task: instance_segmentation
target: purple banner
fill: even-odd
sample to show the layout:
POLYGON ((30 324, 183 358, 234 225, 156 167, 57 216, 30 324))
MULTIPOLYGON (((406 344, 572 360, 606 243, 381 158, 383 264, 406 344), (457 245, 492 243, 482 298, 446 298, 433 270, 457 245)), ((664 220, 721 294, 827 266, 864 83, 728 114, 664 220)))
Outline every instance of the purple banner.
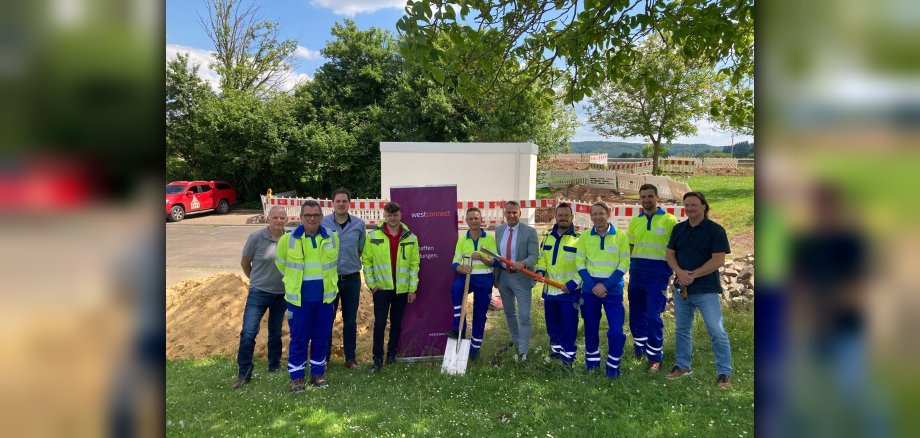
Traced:
POLYGON ((457 189, 455 185, 446 186, 398 187, 390 188, 390 199, 400 205, 403 221, 418 238, 421 256, 418 288, 415 302, 407 305, 404 315, 398 353, 402 357, 422 357, 443 355, 446 343, 445 333, 451 329, 453 313, 450 291, 455 275, 451 265, 458 236, 457 227, 457 189))

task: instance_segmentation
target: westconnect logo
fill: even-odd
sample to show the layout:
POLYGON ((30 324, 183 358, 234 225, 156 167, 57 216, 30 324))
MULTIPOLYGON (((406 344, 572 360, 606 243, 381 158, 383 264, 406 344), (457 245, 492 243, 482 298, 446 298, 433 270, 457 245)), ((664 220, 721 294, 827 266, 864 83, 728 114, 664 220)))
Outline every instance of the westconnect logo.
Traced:
POLYGON ((422 218, 443 217, 451 217, 451 211, 424 211, 426 212, 410 213, 410 218, 422 218))

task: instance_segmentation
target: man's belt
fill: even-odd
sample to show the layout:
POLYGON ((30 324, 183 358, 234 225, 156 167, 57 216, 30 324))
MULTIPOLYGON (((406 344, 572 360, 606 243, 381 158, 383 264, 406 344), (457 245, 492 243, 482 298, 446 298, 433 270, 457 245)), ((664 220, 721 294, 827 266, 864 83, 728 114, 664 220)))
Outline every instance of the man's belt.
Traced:
POLYGON ((344 280, 351 279, 357 277, 359 277, 360 273, 360 271, 354 273, 341 275, 338 276, 339 280, 344 280))

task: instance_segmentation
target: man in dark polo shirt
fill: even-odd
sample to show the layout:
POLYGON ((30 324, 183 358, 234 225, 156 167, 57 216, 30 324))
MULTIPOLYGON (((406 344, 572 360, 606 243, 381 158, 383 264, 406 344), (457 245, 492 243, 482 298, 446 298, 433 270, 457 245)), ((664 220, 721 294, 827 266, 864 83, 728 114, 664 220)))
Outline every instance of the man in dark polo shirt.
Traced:
POLYGON ((731 387, 731 353, 729 339, 724 327, 720 300, 721 286, 718 269, 724 264, 725 257, 730 251, 727 235, 723 227, 708 218, 709 205, 702 193, 688 191, 683 198, 687 220, 676 225, 673 229, 667 248, 666 256, 668 264, 675 273, 674 300, 676 351, 676 364, 666 378, 675 379, 691 373, 692 341, 692 327, 695 310, 699 309, 711 339, 717 371, 717 385, 724 390, 731 387))

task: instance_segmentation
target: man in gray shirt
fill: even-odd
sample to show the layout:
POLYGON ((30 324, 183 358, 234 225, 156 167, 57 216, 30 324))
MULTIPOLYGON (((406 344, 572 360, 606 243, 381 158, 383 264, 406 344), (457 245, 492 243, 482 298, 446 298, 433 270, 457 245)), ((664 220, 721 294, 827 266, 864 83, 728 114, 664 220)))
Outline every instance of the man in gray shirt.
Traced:
MULTIPOLYGON (((340 246, 338 264, 338 288, 339 292, 333 304, 333 315, 338 309, 340 299, 342 304, 343 336, 345 363, 346 368, 353 369, 359 369, 360 365, 356 361, 356 343, 357 313, 359 306, 361 284, 360 273, 362 269, 361 258, 365 243, 365 224, 363 220, 356 216, 349 214, 351 194, 344 188, 339 188, 332 192, 333 208, 333 214, 328 215, 323 218, 321 225, 339 234, 340 246)), ((331 358, 332 340, 330 335, 327 364, 331 358)))
POLYGON ((252 233, 248 238, 242 251, 241 266, 243 271, 250 280, 250 286, 243 317, 243 322, 237 360, 239 366, 238 377, 232 388, 236 390, 251 380, 254 366, 252 360, 256 337, 259 332, 261 320, 267 310, 269 314, 268 321, 268 372, 279 371, 282 352, 282 327, 287 306, 284 295, 285 290, 281 274, 275 265, 277 242, 284 233, 284 225, 287 221, 287 213, 283 207, 276 206, 268 211, 268 226, 252 233))

